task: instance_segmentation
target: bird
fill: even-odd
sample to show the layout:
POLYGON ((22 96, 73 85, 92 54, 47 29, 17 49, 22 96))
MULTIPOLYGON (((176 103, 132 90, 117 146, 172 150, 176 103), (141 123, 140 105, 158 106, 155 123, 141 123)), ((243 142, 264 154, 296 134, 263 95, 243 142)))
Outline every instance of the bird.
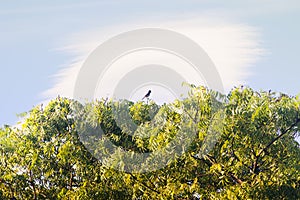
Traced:
POLYGON ((148 98, 150 96, 151 92, 151 91, 150 89, 147 93, 142 99, 143 101, 144 98, 148 98))

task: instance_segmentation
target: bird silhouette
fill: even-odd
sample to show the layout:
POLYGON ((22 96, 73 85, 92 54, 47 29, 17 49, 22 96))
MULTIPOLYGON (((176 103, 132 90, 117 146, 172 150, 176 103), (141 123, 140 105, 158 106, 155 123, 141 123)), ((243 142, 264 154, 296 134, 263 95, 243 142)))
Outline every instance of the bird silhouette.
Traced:
POLYGON ((151 92, 151 91, 150 89, 147 93, 142 99, 143 101, 144 98, 148 98, 150 96, 151 92))

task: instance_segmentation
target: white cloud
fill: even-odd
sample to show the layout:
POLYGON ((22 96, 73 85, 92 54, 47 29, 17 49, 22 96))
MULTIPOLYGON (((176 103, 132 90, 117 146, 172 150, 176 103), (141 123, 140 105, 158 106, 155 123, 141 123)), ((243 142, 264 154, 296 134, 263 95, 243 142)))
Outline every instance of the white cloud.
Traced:
MULTIPOLYGON (((138 21, 134 23, 110 27, 105 27, 99 30, 80 33, 71 36, 63 47, 58 50, 73 55, 74 59, 64 67, 54 76, 55 84, 43 94, 46 99, 53 98, 59 95, 72 98, 77 75, 84 61, 95 48, 103 42, 112 37, 123 32, 141 28, 152 27, 173 30, 186 36, 198 43, 206 52, 212 60, 220 74, 225 90, 227 91, 234 86, 246 83, 247 77, 252 74, 251 67, 265 52, 262 48, 258 30, 254 27, 244 24, 236 23, 220 18, 212 17, 208 15, 202 16, 193 16, 187 19, 160 20, 156 20, 144 22, 138 21)), ((143 60, 147 59, 147 56, 142 57, 139 55, 136 60, 132 60, 132 66, 143 60)), ((128 59, 124 63, 129 66, 128 59)), ((110 73, 115 73, 115 70, 110 73)), ((124 68, 128 70, 129 68, 124 68)))

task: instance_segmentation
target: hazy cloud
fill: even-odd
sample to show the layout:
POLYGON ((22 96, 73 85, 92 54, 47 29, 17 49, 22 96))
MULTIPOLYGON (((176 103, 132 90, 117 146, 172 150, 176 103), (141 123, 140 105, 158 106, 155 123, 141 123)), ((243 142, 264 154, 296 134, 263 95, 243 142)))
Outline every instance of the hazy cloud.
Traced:
MULTIPOLYGON (((248 77, 253 73, 251 67, 265 52, 261 44, 259 32, 256 28, 245 24, 233 22, 232 21, 207 15, 198 15, 183 19, 138 21, 131 23, 109 27, 104 27, 98 30, 89 31, 75 34, 70 37, 59 51, 73 55, 74 59, 65 65, 57 74, 53 76, 54 82, 53 87, 49 88, 43 95, 47 99, 55 97, 58 95, 72 98, 74 87, 77 75, 84 61, 95 48, 103 42, 112 37, 123 32, 135 29, 151 27, 173 30, 182 34, 188 37, 196 42, 205 50, 216 66, 222 79, 225 91, 237 85, 246 83, 248 77)), ((136 56, 136 59, 130 59, 130 62, 137 63, 147 60, 152 54, 148 54, 136 56)), ((161 61, 167 60, 161 56, 161 61)), ((128 65, 128 59, 123 63, 128 65)), ((115 73, 112 70, 111 74, 115 73)))

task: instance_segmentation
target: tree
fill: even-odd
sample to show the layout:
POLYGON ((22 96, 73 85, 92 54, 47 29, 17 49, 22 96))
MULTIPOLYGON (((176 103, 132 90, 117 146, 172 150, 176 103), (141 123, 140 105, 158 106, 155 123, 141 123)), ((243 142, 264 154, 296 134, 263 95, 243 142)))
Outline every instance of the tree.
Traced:
POLYGON ((191 86, 189 96, 182 100, 177 100, 170 104, 158 105, 151 101, 147 103, 126 101, 100 100, 84 104, 65 98, 54 99, 44 108, 39 105, 27 113, 26 119, 17 127, 6 126, 0 129, 0 148, 1 152, 0 169, 0 199, 20 199, 300 199, 300 148, 294 137, 299 136, 300 125, 300 99, 282 94, 267 92, 256 92, 250 88, 240 87, 234 89, 226 96, 202 87, 191 86))

